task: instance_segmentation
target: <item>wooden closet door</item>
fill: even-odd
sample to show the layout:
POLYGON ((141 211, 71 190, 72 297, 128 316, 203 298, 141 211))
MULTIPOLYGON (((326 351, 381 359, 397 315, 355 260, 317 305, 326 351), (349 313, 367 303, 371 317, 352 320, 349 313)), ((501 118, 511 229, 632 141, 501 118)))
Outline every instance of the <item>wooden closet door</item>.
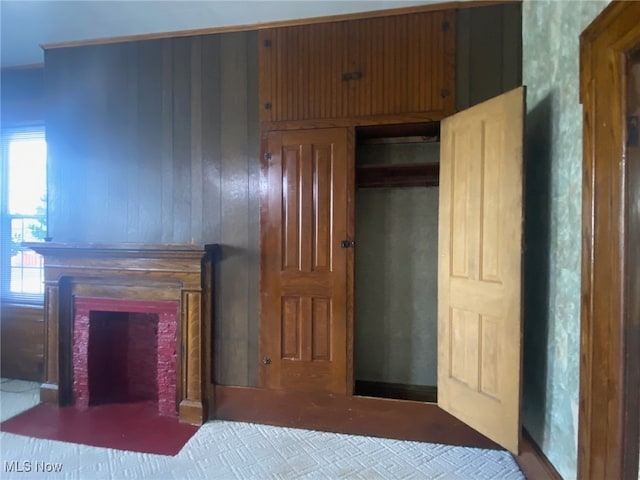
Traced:
POLYGON ((341 241, 347 239, 347 191, 352 162, 347 129, 319 129, 290 132, 272 132, 268 134, 263 170, 261 225, 262 236, 261 253, 262 280, 261 289, 261 379, 264 387, 274 389, 347 393, 347 249, 341 248, 341 241))
POLYGON ((522 160, 525 87, 520 87, 448 118, 442 122, 440 173, 438 306, 438 402, 439 406, 515 454, 519 454, 522 324, 521 304, 522 292, 522 239, 523 209, 522 160))

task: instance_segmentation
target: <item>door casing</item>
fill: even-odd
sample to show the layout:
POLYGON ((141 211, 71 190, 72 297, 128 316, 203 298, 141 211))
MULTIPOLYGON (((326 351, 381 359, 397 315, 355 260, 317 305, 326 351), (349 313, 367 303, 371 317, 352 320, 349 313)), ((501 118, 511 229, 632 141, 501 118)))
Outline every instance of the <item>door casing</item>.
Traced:
POLYGON ((580 94, 584 112, 583 131, 582 270, 580 384, 578 451, 578 476, 581 480, 600 479, 636 479, 638 474, 639 422, 640 360, 639 315, 631 311, 632 299, 638 293, 628 291, 630 275, 639 275, 637 265, 631 265, 629 251, 640 230, 637 220, 629 217, 629 198, 640 195, 640 191, 629 191, 629 177, 630 171, 625 154, 626 56, 640 47, 640 2, 612 2, 580 36, 580 94))

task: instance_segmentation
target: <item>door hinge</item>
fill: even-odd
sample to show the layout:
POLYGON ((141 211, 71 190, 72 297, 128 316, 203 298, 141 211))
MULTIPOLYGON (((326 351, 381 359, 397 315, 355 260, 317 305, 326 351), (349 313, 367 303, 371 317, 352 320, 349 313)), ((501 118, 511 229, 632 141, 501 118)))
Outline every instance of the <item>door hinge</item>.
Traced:
POLYGON ((341 242, 341 248, 351 248, 355 247, 355 241, 351 240, 344 240, 342 241, 341 242))

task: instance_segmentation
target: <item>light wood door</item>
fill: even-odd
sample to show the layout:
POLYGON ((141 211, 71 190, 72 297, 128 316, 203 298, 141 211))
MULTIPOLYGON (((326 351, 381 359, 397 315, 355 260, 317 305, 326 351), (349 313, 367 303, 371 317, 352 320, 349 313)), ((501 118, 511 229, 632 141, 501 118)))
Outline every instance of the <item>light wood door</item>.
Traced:
POLYGON ((353 169, 349 133, 346 129, 319 129, 290 132, 270 132, 267 138, 267 151, 263 166, 263 196, 261 217, 262 235, 262 308, 261 321, 262 385, 267 388, 316 392, 321 391, 346 394, 347 390, 347 249, 341 247, 341 241, 347 240, 347 185, 353 169))
POLYGON ((524 100, 525 87, 520 87, 446 119, 442 123, 439 217, 438 329, 438 404, 442 408, 514 453, 518 453, 520 434, 521 348, 522 327, 521 304, 523 194, 522 161, 524 100))

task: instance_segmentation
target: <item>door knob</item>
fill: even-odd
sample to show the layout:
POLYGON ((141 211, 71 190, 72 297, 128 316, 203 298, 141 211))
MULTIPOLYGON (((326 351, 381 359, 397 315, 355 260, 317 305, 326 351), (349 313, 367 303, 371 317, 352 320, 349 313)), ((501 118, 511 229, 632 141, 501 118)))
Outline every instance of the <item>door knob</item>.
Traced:
POLYGON ((271 359, 268 357, 264 357, 262 361, 263 364, 266 365, 270 365, 271 363, 271 359))

